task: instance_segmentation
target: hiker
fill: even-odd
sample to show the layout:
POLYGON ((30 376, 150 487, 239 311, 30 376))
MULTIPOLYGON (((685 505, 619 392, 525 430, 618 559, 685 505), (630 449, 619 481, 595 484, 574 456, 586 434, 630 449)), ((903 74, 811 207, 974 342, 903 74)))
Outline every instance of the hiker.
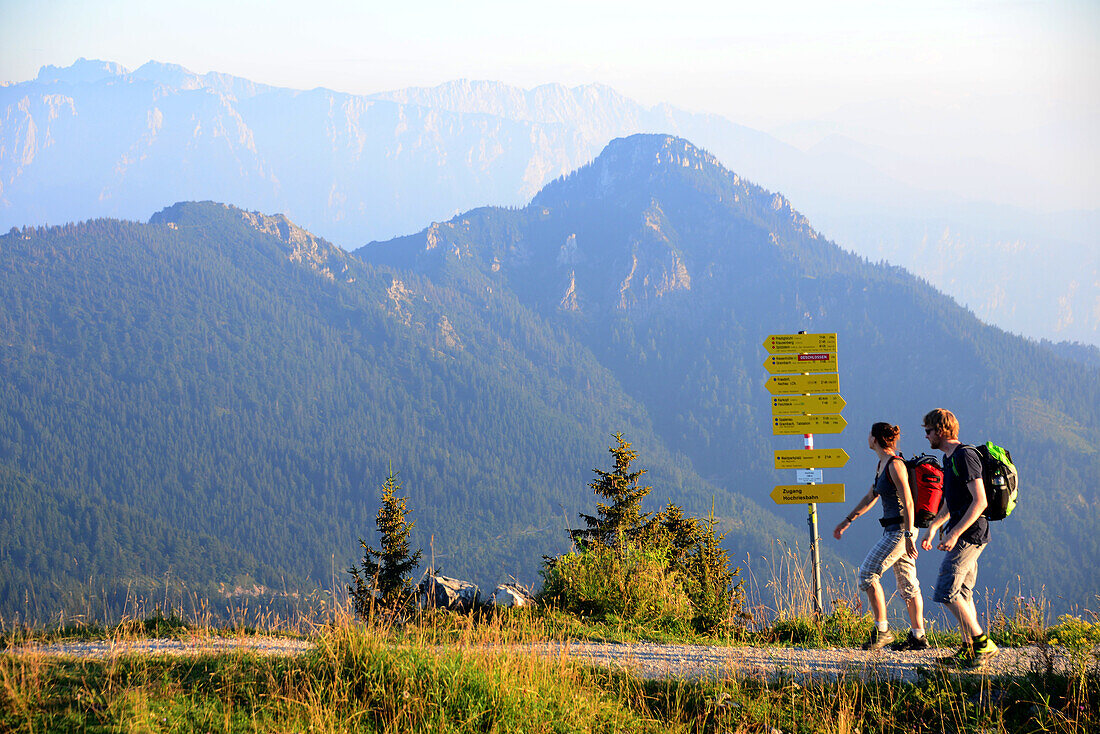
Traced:
POLYGON ((877 454, 878 462, 874 482, 870 490, 834 530, 834 537, 839 540, 854 520, 871 509, 881 496, 883 507, 883 536, 870 550, 859 569, 859 588, 866 593, 876 625, 862 649, 877 650, 891 643, 894 650, 923 650, 929 647, 923 625, 923 602, 916 573, 915 560, 918 554, 914 529, 914 504, 905 463, 896 451, 900 428, 882 421, 872 425, 867 446, 877 454), (886 600, 879 578, 892 566, 894 570, 899 594, 904 598, 911 623, 911 630, 904 640, 897 642, 889 629, 886 612, 886 600))
POLYGON ((930 447, 944 453, 944 501, 921 544, 925 550, 932 550, 932 535, 947 523, 940 532, 937 549, 948 552, 941 565, 933 599, 946 606, 957 619, 964 644, 955 654, 938 660, 940 664, 962 667, 975 667, 998 653, 998 648, 980 626, 973 598, 978 559, 989 541, 989 527, 987 518, 983 516, 987 501, 982 475, 982 463, 980 455, 974 447, 962 444, 959 439, 959 422, 949 410, 937 409, 928 413, 922 421, 930 447))

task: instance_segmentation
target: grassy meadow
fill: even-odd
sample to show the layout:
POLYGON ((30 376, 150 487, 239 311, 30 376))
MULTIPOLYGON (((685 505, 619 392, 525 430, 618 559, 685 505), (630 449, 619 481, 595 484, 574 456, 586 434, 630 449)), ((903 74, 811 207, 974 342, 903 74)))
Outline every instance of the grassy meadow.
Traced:
MULTIPOLYGON (((611 614, 594 621, 549 607, 460 615, 442 612, 422 613, 398 623, 380 611, 358 620, 345 601, 293 620, 253 610, 228 626, 155 605, 146 613, 136 603, 125 620, 111 626, 69 621, 51 628, 4 626, 0 649, 0 732, 715 732, 1077 732, 1100 731, 1100 622, 1067 616, 1048 623, 1041 602, 1007 604, 990 614, 993 638, 1002 646, 1034 644, 1051 654, 1069 652, 1075 665, 1067 672, 1039 663, 1024 675, 1001 678, 930 670, 915 683, 783 676, 770 677, 720 676, 698 680, 645 680, 622 672, 588 666, 563 655, 534 655, 509 645, 574 639, 629 642, 638 640, 725 645, 859 646, 872 626, 847 589, 831 592, 832 613, 815 617, 799 565, 792 557, 771 568, 772 606, 756 603, 752 579, 737 623, 700 635, 677 625, 635 621, 611 614), (261 635, 303 638, 312 643, 311 651, 293 656, 266 656, 244 650, 186 657, 125 654, 95 661, 47 655, 37 645, 58 641, 107 640, 120 644, 149 637, 189 638, 218 635, 245 638, 261 635)), ((960 641, 951 631, 937 631, 932 640, 947 651, 960 641)))

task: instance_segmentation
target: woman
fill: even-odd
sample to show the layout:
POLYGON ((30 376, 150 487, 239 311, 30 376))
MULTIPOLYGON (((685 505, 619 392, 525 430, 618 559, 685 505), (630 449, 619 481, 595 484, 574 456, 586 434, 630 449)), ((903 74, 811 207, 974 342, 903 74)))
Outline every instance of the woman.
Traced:
POLYGON ((892 645, 893 650, 920 650, 929 648, 923 625, 923 602, 916 574, 915 561, 917 554, 914 520, 914 503, 908 481, 908 475, 904 460, 895 452, 901 429, 888 423, 879 422, 872 425, 867 446, 874 451, 878 458, 875 480, 870 490, 859 502, 854 509, 834 530, 834 537, 839 540, 855 518, 870 510, 881 496, 883 508, 883 537, 868 553, 859 569, 859 588, 866 593, 876 625, 863 649, 879 649, 895 640, 887 622, 885 597, 879 578, 893 566, 899 594, 905 599, 912 627, 905 640, 892 645))

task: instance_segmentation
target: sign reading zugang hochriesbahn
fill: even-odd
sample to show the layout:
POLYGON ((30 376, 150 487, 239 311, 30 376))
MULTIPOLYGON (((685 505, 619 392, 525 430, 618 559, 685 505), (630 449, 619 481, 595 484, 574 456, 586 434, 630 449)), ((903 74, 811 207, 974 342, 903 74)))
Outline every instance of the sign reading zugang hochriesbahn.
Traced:
POLYGON ((777 485, 769 496, 778 504, 794 504, 840 502, 844 502, 844 484, 795 484, 791 485, 777 485))
POLYGON ((839 392, 839 371, 837 333, 814 334, 799 333, 769 335, 762 344, 769 354, 763 364, 770 376, 764 385, 771 395, 773 435, 804 435, 804 451, 776 450, 774 456, 776 469, 796 469, 796 484, 776 485, 769 496, 778 504, 808 504, 815 601, 818 612, 823 612, 820 572, 816 502, 844 502, 844 484, 823 482, 823 468, 841 468, 849 458, 842 449, 814 449, 813 433, 841 433, 848 424, 840 414, 846 404, 839 392))

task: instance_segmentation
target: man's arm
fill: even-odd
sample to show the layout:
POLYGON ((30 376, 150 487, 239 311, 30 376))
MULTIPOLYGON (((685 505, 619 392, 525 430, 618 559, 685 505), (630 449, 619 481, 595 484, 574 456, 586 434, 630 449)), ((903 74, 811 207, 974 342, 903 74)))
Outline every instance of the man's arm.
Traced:
POLYGON ((948 551, 952 550, 963 533, 973 525, 986 509, 988 503, 985 492, 982 477, 977 477, 966 484, 971 496, 971 502, 967 511, 961 519, 944 538, 938 547, 942 550, 948 551))
POLYGON ((927 533, 920 546, 925 550, 932 550, 933 546, 932 539, 940 527, 946 522, 949 517, 949 509, 946 502, 943 502, 936 516, 930 523, 927 529, 927 533))

